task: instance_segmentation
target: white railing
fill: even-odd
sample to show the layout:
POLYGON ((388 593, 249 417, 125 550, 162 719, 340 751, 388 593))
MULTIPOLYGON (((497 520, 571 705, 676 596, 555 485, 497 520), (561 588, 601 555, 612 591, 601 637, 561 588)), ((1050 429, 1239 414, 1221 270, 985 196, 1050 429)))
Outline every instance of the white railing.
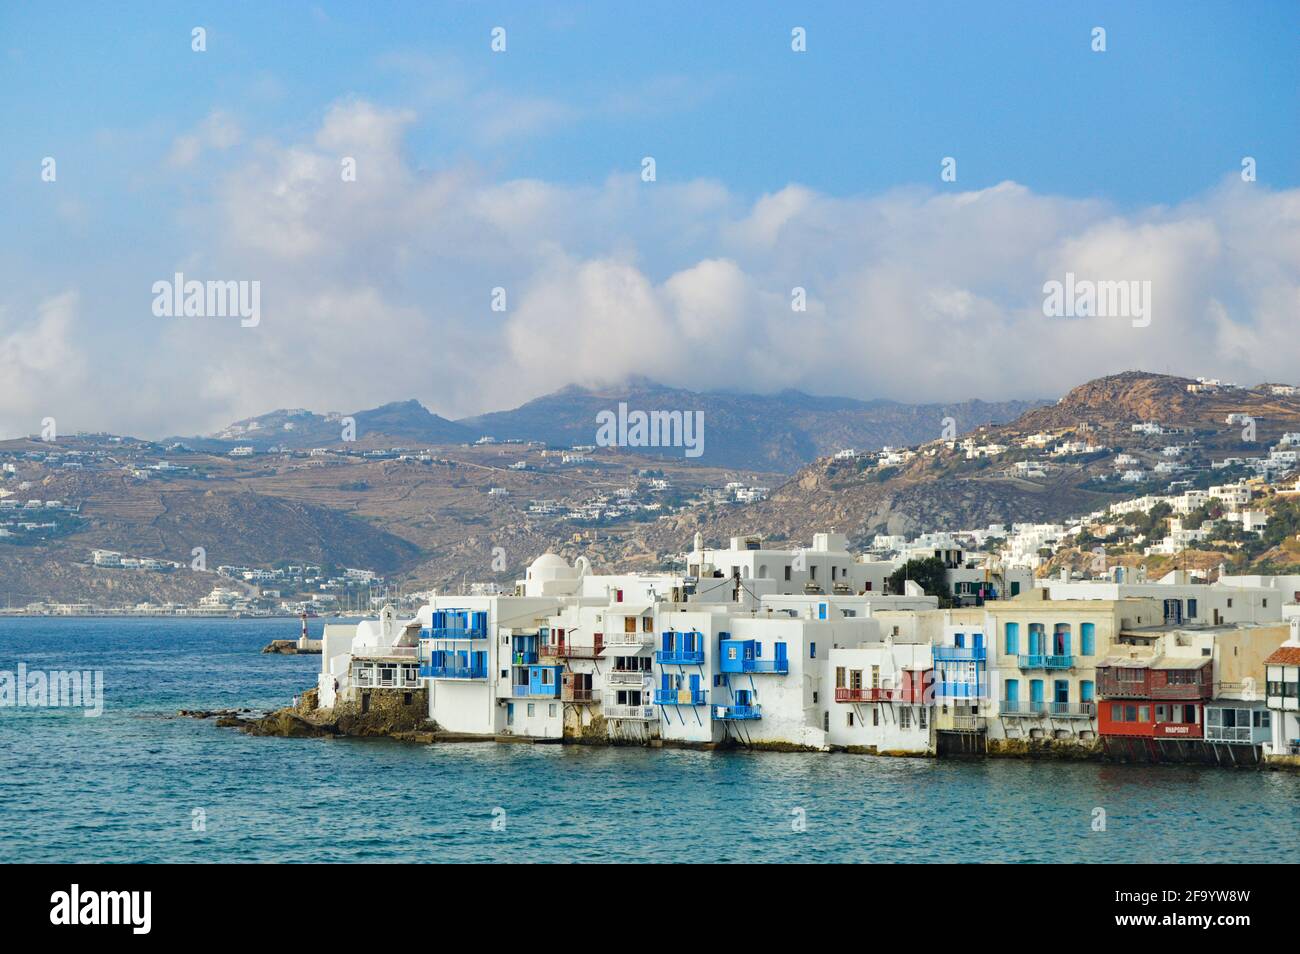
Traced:
POLYGON ((392 646, 386 647, 364 646, 353 649, 353 657, 358 658, 415 658, 417 654, 417 647, 409 646, 392 646))
POLYGON ((605 635, 605 646, 622 647, 648 648, 654 644, 654 633, 636 633, 616 632, 605 635))
POLYGON ((602 714, 609 719, 616 719, 646 721, 652 721, 658 718, 654 706, 637 706, 604 704, 602 708, 602 714))
POLYGON ((642 686, 650 676, 650 672, 639 671, 612 670, 606 674, 605 681, 606 685, 633 686, 642 686))

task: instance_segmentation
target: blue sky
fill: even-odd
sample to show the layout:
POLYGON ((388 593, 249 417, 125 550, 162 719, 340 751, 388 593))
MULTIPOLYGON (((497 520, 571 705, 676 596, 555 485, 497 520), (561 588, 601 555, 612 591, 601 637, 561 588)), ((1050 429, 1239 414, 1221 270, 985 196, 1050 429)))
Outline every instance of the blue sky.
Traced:
MULTIPOLYGON (((371 234, 356 254, 384 256, 350 280, 320 258, 318 280, 346 299, 363 287, 404 317, 392 330, 457 340, 471 335, 462 313, 481 297, 478 284, 505 281, 535 298, 565 267, 602 284, 583 268, 632 265, 657 297, 674 295, 671 279, 705 262, 730 261, 761 287, 763 272, 813 269, 817 234, 872 237, 857 255, 808 280, 844 295, 880 294, 878 276, 859 267, 887 260, 892 216, 930 214, 944 198, 1016 184, 980 235, 1041 229, 1044 242, 1068 249, 1118 217, 1131 238, 1147 228, 1214 221, 1204 247, 1222 249, 1242 202, 1222 194, 1246 155, 1257 161, 1256 192, 1289 198, 1297 187, 1300 3, 1128 3, 703 4, 693 3, 148 4, 8 4, 0 8, 0 202, 7 227, 0 234, 0 358, 42 351, 27 334, 52 299, 75 294, 62 334, 94 354, 82 387, 96 386, 95 367, 150 377, 132 355, 156 362, 208 347, 208 330, 187 343, 139 322, 137 290, 186 260, 214 268, 265 267, 276 281, 276 251, 232 250, 231 228, 257 228, 237 195, 242 178, 284 165, 297 149, 329 150, 319 138, 339 104, 364 105, 400 131, 387 161, 408 195, 384 192, 362 210, 380 211, 462 187, 476 209, 512 183, 535 183, 562 212, 540 222, 497 224, 528 253, 494 265, 485 253, 463 262, 417 228, 371 234), (765 197, 792 196, 810 232, 763 251, 738 235, 765 197), (665 202, 622 199, 621 177, 635 177, 645 155, 654 155, 665 202), (58 184, 38 181, 44 156, 57 157, 58 184), (939 181, 944 156, 957 158, 958 182, 939 181), (508 31, 504 55, 488 48, 495 25, 508 31), (807 30, 807 53, 789 49, 794 26, 807 30), (194 26, 207 29, 207 51, 189 48, 194 26), (1106 52, 1089 47, 1095 26, 1106 28, 1106 52)), ((67 402, 79 420, 126 411, 139 428, 167 428, 164 411, 198 427, 256 406, 328 399, 313 388, 210 388, 189 403, 163 400, 172 384, 156 378, 155 407, 111 408, 49 393, 47 403, 67 402)), ((859 379, 845 367, 830 373, 809 353, 796 374, 776 374, 758 359, 713 383, 741 387, 761 371, 767 383, 842 392, 859 379)), ((526 397, 566 375, 558 371, 501 393, 452 392, 422 381, 411 393, 443 411, 468 413, 526 397)), ((1009 388, 992 373, 944 386, 955 396, 1038 396, 1046 382, 1027 380, 1009 388)), ((1033 301, 940 275, 944 301, 991 297, 1004 310, 1033 301)), ((1290 301, 1286 283, 1263 304, 1208 290, 1234 322, 1290 301)), ((855 386, 862 396, 925 397, 918 389, 887 375, 855 386)), ((550 319, 536 307, 524 331, 497 316, 486 327, 516 344, 550 319)), ((1226 373, 1267 374, 1270 368, 1224 345, 1226 373)), ((341 389, 336 403, 408 397, 376 387, 341 389)), ((12 394, 0 408, 20 417, 37 409, 12 394)), ((587 381, 629 369, 584 367, 576 380, 587 381)), ((289 268, 301 284, 314 266, 310 255, 289 268)), ((832 319, 845 311, 827 296, 820 304, 832 319)), ((464 235, 460 248, 493 234, 486 229, 464 235)), ((1055 332, 1042 332, 1043 347, 1062 347, 1055 332)), ((908 308, 886 294, 879 308, 908 308)), ((1168 354, 1152 334, 1149 354, 1168 354)), ((787 283, 753 289, 776 296, 787 283)))

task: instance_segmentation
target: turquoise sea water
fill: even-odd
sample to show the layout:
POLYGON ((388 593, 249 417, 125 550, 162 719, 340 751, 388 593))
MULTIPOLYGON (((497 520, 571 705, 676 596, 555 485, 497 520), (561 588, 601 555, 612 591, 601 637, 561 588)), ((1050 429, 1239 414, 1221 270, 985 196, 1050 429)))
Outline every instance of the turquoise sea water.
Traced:
POLYGON ((27 861, 488 861, 563 862, 579 861, 862 862, 924 861, 1295 862, 1300 826, 1300 776, 1198 768, 911 760, 850 756, 480 744, 420 746, 386 741, 253 738, 173 714, 178 708, 276 707, 312 683, 320 658, 264 656, 258 650, 271 639, 295 636, 297 621, 0 619, 0 670, 100 669, 105 673, 105 713, 86 719, 77 710, 0 709, 0 863, 27 861), (1105 810, 1106 831, 1092 830, 1097 808, 1105 810))

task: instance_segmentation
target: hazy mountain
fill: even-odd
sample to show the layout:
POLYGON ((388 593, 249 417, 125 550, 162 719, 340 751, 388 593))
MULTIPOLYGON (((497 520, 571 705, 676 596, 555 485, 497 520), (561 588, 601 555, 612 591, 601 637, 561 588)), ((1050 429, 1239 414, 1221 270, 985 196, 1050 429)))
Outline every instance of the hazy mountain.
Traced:
POLYGON ((236 422, 216 433, 202 437, 174 438, 198 449, 220 450, 220 446, 248 445, 262 450, 275 446, 297 449, 338 446, 343 443, 344 418, 350 416, 355 422, 355 440, 362 447, 407 443, 418 445, 463 443, 478 436, 460 425, 431 412, 418 401, 411 399, 345 415, 336 412, 322 414, 303 409, 282 409, 236 422))
MULTIPOLYGON (((886 400, 862 401, 848 398, 815 396, 791 389, 767 396, 720 391, 696 392, 639 380, 620 387, 593 389, 571 386, 528 402, 517 408, 464 419, 458 422, 471 430, 500 439, 533 439, 560 446, 594 444, 599 411, 616 411, 621 401, 631 410, 703 411, 705 459, 715 465, 790 472, 818 457, 845 448, 872 450, 885 446, 913 444, 940 436, 945 418, 952 417, 959 432, 985 424, 1006 422, 1045 401, 988 402, 973 400, 950 404, 908 404, 886 400)), ((644 453, 682 456, 682 451, 645 448, 644 453)))

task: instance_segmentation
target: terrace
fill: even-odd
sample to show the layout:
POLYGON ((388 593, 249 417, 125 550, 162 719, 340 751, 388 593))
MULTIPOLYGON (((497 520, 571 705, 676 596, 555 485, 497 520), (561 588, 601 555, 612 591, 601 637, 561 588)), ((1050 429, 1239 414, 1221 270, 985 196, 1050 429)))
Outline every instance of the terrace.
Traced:
POLYGON ((895 701, 903 696, 901 690, 876 687, 860 688, 842 688, 835 688, 835 702, 840 703, 863 703, 895 701))
POLYGON ((761 719, 761 705, 719 705, 713 707, 713 718, 718 721, 745 721, 761 719))
POLYGON ((1029 654, 1018 656, 1018 667, 1023 670, 1063 670, 1073 668, 1074 664, 1074 655, 1059 655, 1029 654))
POLYGON ((692 706, 707 705, 707 694, 705 690, 675 689, 665 689, 661 688, 654 691, 654 702, 658 705, 685 705, 692 706))

